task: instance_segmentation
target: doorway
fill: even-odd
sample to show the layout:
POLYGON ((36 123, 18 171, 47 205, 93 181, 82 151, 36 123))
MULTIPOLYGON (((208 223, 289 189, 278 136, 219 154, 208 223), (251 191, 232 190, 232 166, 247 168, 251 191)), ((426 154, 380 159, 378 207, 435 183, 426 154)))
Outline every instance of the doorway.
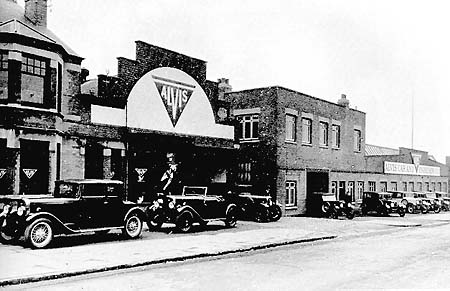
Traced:
POLYGON ((44 194, 48 193, 49 165, 49 142, 45 141, 35 141, 20 139, 20 193, 27 194, 44 194))

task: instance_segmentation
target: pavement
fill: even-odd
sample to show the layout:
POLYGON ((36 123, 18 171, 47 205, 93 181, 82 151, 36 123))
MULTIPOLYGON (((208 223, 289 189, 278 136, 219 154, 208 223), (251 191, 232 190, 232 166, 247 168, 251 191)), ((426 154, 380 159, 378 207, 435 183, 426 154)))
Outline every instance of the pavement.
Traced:
POLYGON ((305 217, 283 217, 280 221, 269 223, 259 223, 248 221, 239 221, 236 228, 227 228, 220 222, 209 225, 205 229, 195 228, 193 232, 188 234, 173 233, 173 226, 167 223, 161 231, 151 232, 145 229, 141 238, 133 240, 124 240, 118 231, 103 235, 64 236, 56 238, 50 249, 35 250, 24 247, 22 242, 16 245, 0 245, 0 286, 14 285, 86 274, 172 262, 244 252, 286 245, 364 235, 400 230, 405 227, 419 227, 446 224, 450 223, 450 213, 407 215, 403 218, 397 216, 387 217, 357 217, 353 220, 339 219, 335 220, 329 219, 305 217))

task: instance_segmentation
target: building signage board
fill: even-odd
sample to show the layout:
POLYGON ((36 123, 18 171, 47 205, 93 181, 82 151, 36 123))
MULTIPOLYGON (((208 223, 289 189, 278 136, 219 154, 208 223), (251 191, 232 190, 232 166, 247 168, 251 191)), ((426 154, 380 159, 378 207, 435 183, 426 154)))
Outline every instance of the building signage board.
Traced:
POLYGON ((435 176, 440 176, 440 168, 436 167, 420 165, 401 163, 384 161, 384 173, 389 174, 399 174, 412 175, 435 176))

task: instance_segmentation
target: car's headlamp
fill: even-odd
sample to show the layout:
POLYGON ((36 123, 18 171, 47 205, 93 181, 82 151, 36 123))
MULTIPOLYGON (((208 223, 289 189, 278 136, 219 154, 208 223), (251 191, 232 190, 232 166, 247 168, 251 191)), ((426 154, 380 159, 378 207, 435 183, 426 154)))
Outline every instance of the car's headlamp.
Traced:
POLYGON ((10 205, 5 205, 3 208, 3 213, 8 213, 11 207, 10 205))
POLYGON ((172 200, 170 203, 169 201, 168 207, 171 209, 175 208, 175 204, 172 200))
POLYGON ((390 208, 391 206, 388 204, 386 204, 386 208, 390 208))
POLYGON ((159 198, 161 199, 157 199, 157 201, 158 203, 163 204, 163 199, 159 198))
POLYGON ((26 207, 24 206, 20 206, 17 210, 17 215, 20 216, 24 215, 26 211, 26 207))
POLYGON ((153 203, 153 207, 154 205, 157 209, 159 206, 159 202, 158 201, 154 201, 153 203))

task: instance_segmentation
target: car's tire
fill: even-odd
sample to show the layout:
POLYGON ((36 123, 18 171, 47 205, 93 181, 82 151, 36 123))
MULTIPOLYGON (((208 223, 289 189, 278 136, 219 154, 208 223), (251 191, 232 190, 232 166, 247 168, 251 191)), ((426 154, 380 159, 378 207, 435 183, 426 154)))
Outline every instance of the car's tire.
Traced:
POLYGON ((349 219, 353 219, 355 217, 355 213, 353 209, 349 209, 351 210, 347 210, 346 215, 347 218, 349 219))
POLYGON ((421 213, 423 214, 427 214, 428 212, 428 208, 424 206, 422 206, 421 209, 421 213))
POLYGON ((3 230, 4 224, 3 226, 4 220, 5 219, 0 219, 0 242, 4 244, 10 244, 15 242, 20 238, 20 234, 17 229, 12 233, 9 234, 5 233, 4 228, 3 230))
POLYGON ((410 203, 408 203, 406 209, 407 213, 412 214, 414 213, 414 205, 410 203))
POLYGON ((230 227, 235 227, 237 222, 237 211, 236 207, 231 207, 226 214, 225 224, 226 226, 232 228, 230 227))
POLYGON ((406 212, 404 208, 400 208, 397 210, 397 214, 398 213, 400 217, 404 217, 406 212))
POLYGON ((273 221, 278 221, 282 216, 282 211, 280 206, 278 205, 274 205, 271 207, 270 216, 270 220, 273 221))
POLYGON ((189 232, 192 230, 193 220, 193 215, 189 212, 185 212, 179 216, 176 222, 176 227, 178 231, 185 233, 189 232))
POLYGON ((254 220, 257 222, 265 222, 267 215, 263 212, 266 210, 260 209, 256 209, 254 216, 254 220))
POLYGON ((133 238, 137 238, 141 235, 143 227, 143 222, 141 218, 135 213, 134 213, 130 215, 125 219, 124 227, 122 231, 125 237, 133 239, 133 238))
POLYGON ((163 221, 162 220, 152 219, 148 218, 146 222, 148 227, 149 231, 152 230, 159 230, 161 227, 163 223, 163 221))
POLYGON ((441 209, 439 206, 435 206, 434 211, 434 213, 440 213, 441 209))
POLYGON ((25 240, 32 248, 36 248, 38 249, 47 247, 51 243, 53 239, 54 234, 52 224, 50 220, 42 218, 37 219, 27 226, 25 232, 25 240))

